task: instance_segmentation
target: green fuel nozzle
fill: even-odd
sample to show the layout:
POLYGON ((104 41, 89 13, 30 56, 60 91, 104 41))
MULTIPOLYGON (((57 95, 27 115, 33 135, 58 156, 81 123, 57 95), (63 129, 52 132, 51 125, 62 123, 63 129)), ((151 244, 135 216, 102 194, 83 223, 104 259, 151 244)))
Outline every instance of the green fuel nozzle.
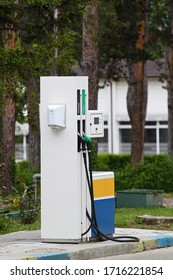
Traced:
POLYGON ((85 138, 86 143, 91 143, 92 141, 92 139, 88 136, 85 134, 83 134, 84 140, 85 138))

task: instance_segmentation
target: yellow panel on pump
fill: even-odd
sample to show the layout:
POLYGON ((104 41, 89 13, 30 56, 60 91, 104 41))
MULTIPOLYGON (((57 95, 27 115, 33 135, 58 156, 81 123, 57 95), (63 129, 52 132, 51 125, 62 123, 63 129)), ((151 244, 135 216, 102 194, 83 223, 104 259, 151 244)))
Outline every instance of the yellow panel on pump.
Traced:
POLYGON ((114 183, 114 177, 112 172, 93 172, 93 185, 94 195, 94 199, 110 197, 114 197, 115 196, 114 183))
MULTIPOLYGON (((105 235, 113 235, 113 234, 115 230, 114 220, 115 210, 115 204, 114 177, 114 173, 110 171, 95 171, 97 172, 93 172, 93 182, 94 202, 95 210, 98 227, 105 235)), ((92 227, 92 237, 96 237, 98 233, 92 227)))

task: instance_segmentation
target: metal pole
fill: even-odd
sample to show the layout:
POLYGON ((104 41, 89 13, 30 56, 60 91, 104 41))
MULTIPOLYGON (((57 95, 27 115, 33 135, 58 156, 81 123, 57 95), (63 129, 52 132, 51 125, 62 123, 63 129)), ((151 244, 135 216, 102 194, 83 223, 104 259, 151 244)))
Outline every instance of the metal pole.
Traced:
MULTIPOLYGON (((56 42, 58 35, 57 37, 58 33, 58 27, 57 23, 58 15, 58 10, 59 9, 55 8, 54 13, 54 18, 56 22, 54 25, 54 29, 55 39, 56 42)), ((56 47, 55 54, 55 58, 59 57, 58 56, 58 50, 56 47)))
POLYGON ((111 144, 111 152, 113 155, 113 92, 112 87, 112 83, 110 80, 109 84, 110 82, 110 124, 111 134, 110 132, 111 138, 111 142, 110 140, 111 144))

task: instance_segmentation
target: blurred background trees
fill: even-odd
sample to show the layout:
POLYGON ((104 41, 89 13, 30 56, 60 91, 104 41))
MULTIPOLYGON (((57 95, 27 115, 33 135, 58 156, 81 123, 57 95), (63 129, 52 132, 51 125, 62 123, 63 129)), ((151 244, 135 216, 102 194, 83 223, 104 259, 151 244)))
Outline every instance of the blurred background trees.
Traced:
POLYGON ((90 96, 89 105, 90 109, 97 109, 98 80, 101 76, 107 83, 124 75, 127 79, 129 87, 127 94, 127 106, 132 127, 132 145, 131 156, 132 164, 136 165, 143 160, 144 129, 147 101, 147 84, 145 66, 147 60, 159 61, 158 67, 162 67, 162 63, 167 65, 167 71, 162 78, 167 80, 168 100, 168 120, 169 146, 168 153, 171 157, 173 153, 173 55, 172 47, 173 43, 173 5, 171 0, 110 0, 106 1, 100 0, 48 0, 0 0, 0 107, 0 185, 5 196, 11 193, 15 177, 15 121, 29 122, 28 157, 29 165, 33 172, 40 172, 40 142, 39 119, 39 77, 45 75, 75 75, 80 74, 89 76, 89 86, 90 96))

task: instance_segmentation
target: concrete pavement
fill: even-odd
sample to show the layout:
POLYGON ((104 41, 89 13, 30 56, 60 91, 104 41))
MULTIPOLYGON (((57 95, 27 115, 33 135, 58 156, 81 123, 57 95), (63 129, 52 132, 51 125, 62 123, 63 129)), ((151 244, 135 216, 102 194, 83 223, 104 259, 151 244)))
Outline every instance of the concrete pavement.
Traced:
POLYGON ((116 255, 139 252, 146 250, 161 248, 171 246, 173 246, 173 231, 149 230, 142 229, 120 228, 116 228, 114 236, 134 236, 140 238, 140 242, 125 242, 125 243, 110 241, 94 241, 86 243, 72 244, 42 243, 40 235, 41 234, 40 230, 32 231, 22 231, 8 234, 4 235, 0 235, 0 260, 19 260, 23 259, 48 260, 86 260, 90 259, 103 258, 107 256, 116 255))

